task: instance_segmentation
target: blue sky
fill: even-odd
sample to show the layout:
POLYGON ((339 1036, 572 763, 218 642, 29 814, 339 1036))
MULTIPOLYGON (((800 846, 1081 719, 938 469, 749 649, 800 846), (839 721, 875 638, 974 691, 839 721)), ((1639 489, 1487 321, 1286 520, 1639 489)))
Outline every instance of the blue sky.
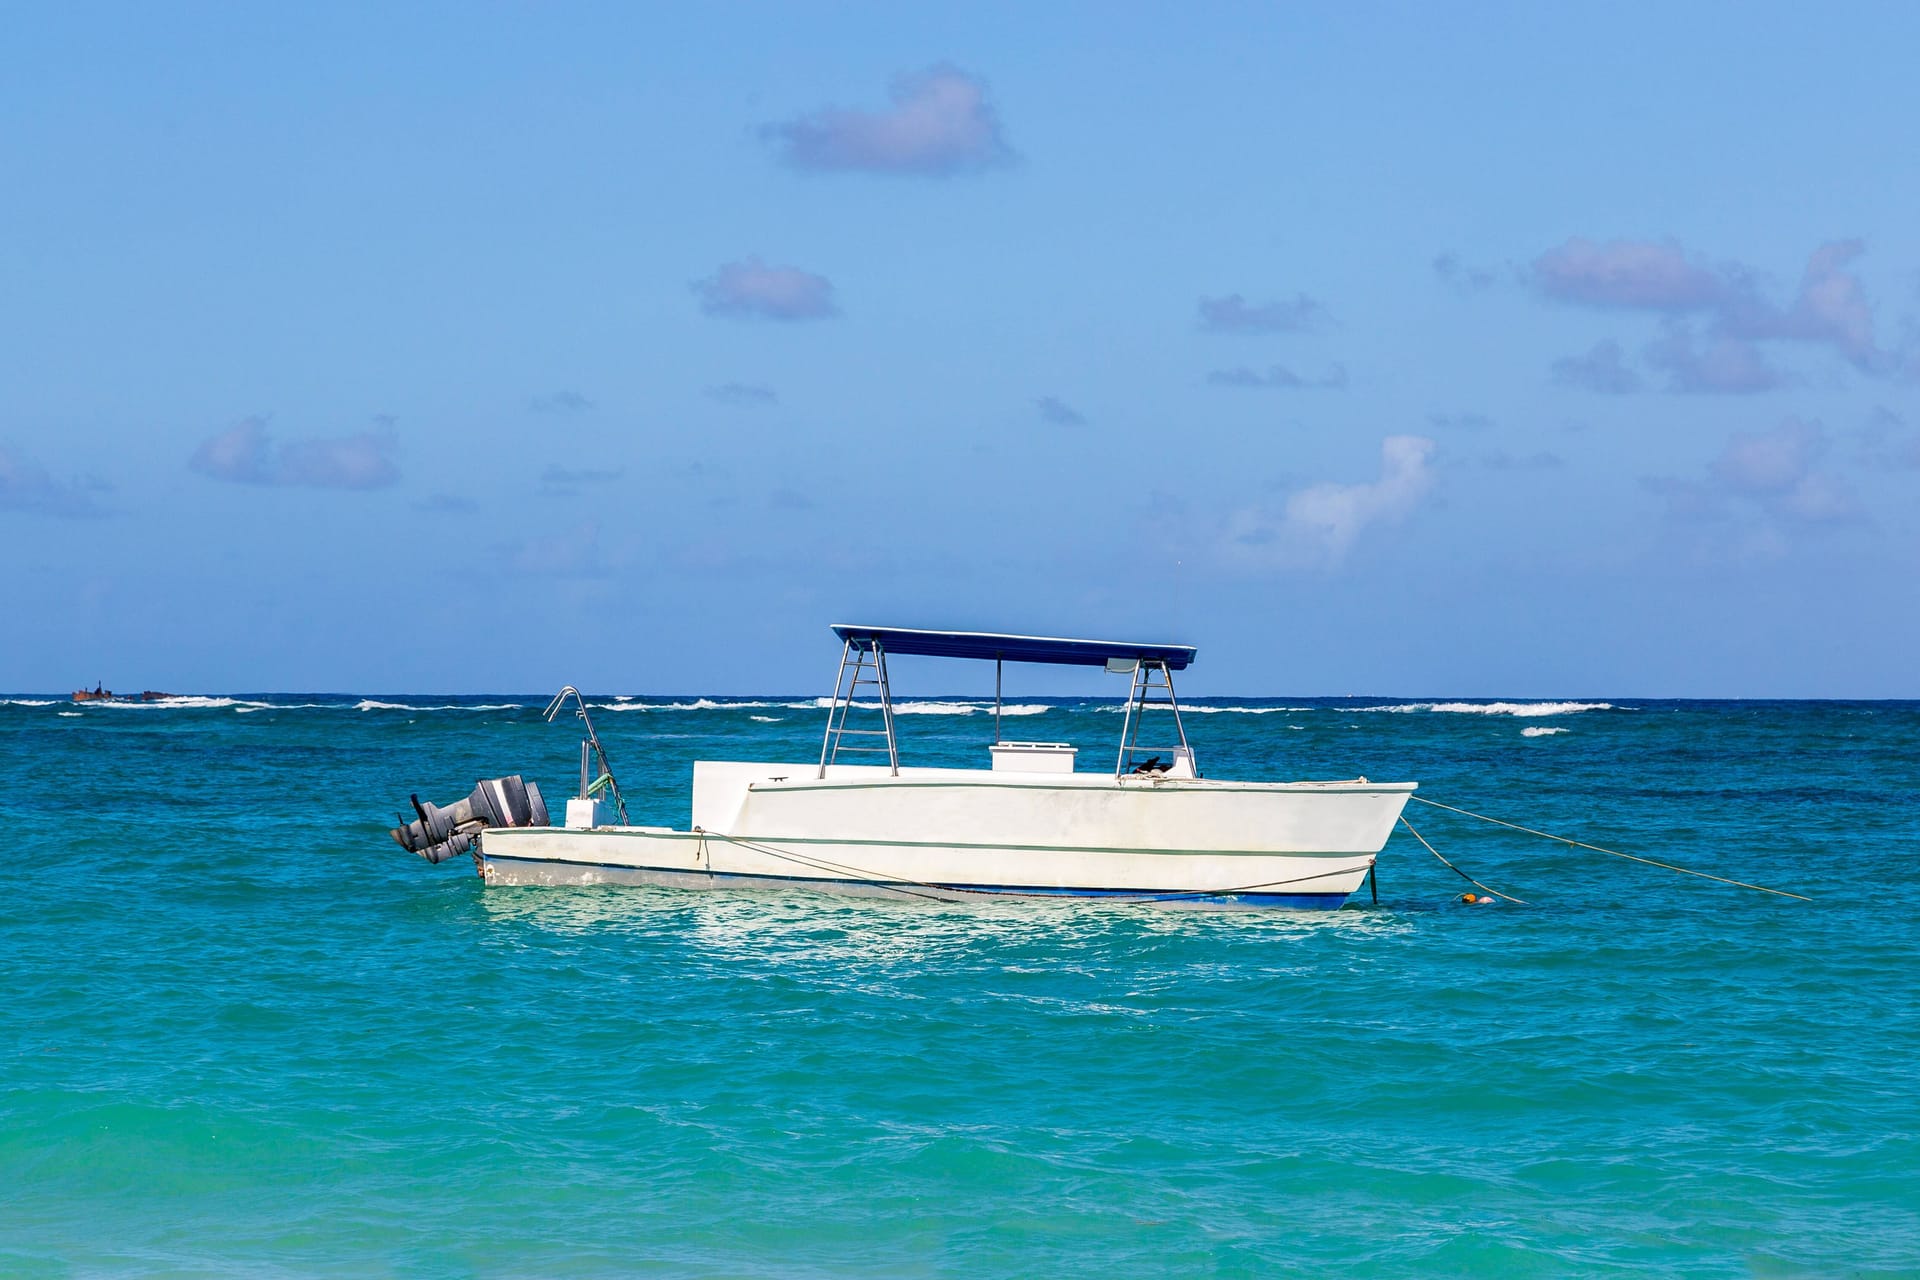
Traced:
POLYGON ((1912 162, 1911 7, 1642 7, 1072 6, 361 6, 16 9, 0 62, 0 686, 47 691, 86 683, 178 689, 808 691, 832 676, 831 620, 1176 639, 1202 649, 1183 693, 1920 696, 1920 168, 1912 162))

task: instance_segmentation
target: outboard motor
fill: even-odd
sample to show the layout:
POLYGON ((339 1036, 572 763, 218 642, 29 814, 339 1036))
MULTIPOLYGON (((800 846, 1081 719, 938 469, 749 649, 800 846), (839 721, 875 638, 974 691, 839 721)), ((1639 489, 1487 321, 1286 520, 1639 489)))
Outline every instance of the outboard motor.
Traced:
POLYGON ((410 797, 418 819, 389 830, 396 843, 436 864, 472 850, 477 837, 483 829, 509 827, 543 827, 549 825, 549 814, 536 783, 525 782, 519 774, 480 781, 470 795, 447 808, 420 801, 417 795, 410 797))
MULTIPOLYGON (((517 775, 481 780, 469 796, 446 808, 422 802, 416 794, 410 797, 417 820, 409 821, 403 816, 389 834, 401 847, 435 864, 468 852, 480 863, 479 838, 486 828, 551 827, 549 812, 537 786, 517 775)), ((551 723, 571 696, 587 735, 582 743, 579 799, 598 813, 597 797, 604 789, 610 796, 622 827, 628 824, 627 810, 604 751, 595 732, 583 697, 574 686, 565 686, 548 705, 543 717, 551 723), (599 776, 592 776, 591 766, 597 760, 599 776)))

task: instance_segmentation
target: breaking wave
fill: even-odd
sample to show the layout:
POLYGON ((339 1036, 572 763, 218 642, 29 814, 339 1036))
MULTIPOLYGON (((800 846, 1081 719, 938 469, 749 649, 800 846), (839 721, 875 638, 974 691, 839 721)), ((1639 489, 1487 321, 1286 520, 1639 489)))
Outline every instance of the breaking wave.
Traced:
MULTIPOLYGON (((1179 709, 1182 715, 1227 714, 1264 715, 1283 712, 1298 713, 1340 709, 1336 708, 1297 705, 1221 706, 1181 703, 1179 709)), ((1105 702, 1087 709, 1099 712, 1122 714, 1128 709, 1128 704, 1123 700, 1118 702, 1105 702)), ((1148 703, 1149 708, 1155 710, 1166 709, 1167 704, 1161 701, 1148 703)))
MULTIPOLYGON (((976 713, 992 715, 993 707, 990 703, 949 702, 937 701, 909 701, 895 704, 893 710, 896 715, 972 715, 976 713)), ((1004 704, 1001 708, 1002 716, 1026 716, 1042 714, 1049 710, 1048 704, 1004 704)))
POLYGON ((1486 703, 1464 702, 1422 702, 1351 708, 1356 712, 1410 713, 1419 712, 1503 715, 1522 717, 1566 715, 1580 712, 1619 709, 1608 703, 1552 702, 1496 702, 1486 703))
MULTIPOLYGON (((822 696, 802 701, 746 700, 719 700, 702 697, 683 701, 645 702, 624 698, 610 702, 589 704, 596 710, 621 712, 755 711, 778 710, 824 710, 836 704, 832 698, 822 696)), ((904 700, 893 703, 894 715, 955 715, 992 714, 992 702, 945 700, 904 700)), ((1043 714, 1054 708, 1049 704, 1003 704, 1001 711, 1002 716, 1027 716, 1043 714)), ((881 705, 876 701, 857 701, 853 705, 857 710, 878 711, 881 705)), ((781 718, 767 717, 771 721, 781 718)))
POLYGON ((149 700, 119 700, 94 702, 87 705, 111 708, 203 709, 237 707, 265 708, 273 704, 221 696, 178 696, 149 700))
MULTIPOLYGON (((971 715, 976 713, 989 714, 993 713, 993 704, 989 702, 938 700, 910 700, 893 703, 894 715, 971 715)), ((1049 704, 1004 704, 1001 708, 1002 716, 1027 716, 1043 714, 1054 708, 1049 704)), ((808 703, 790 704, 785 705, 815 709, 826 709, 834 705, 834 700, 827 697, 819 697, 808 703)), ((857 710, 880 711, 880 702, 860 701, 852 704, 857 710)))
POLYGON ((1213 706, 1181 704, 1180 708, 1181 714, 1236 714, 1263 715, 1281 712, 1307 712, 1322 709, 1308 706, 1213 706))
POLYGON ((1554 726, 1529 726, 1521 730, 1521 735, 1525 737, 1537 737, 1563 734, 1569 732, 1567 728, 1554 726))
MULTIPOLYGON (((1283 704, 1233 705, 1179 704, 1182 715, 1235 715, 1261 717, 1274 714, 1439 713, 1534 718, 1623 709, 1608 702, 1541 701, 1421 701, 1358 706, 1283 704)), ((417 712, 497 712, 539 707, 537 703, 507 702, 475 703, 415 703, 366 698, 357 701, 285 703, 245 698, 193 695, 144 701, 118 700, 87 704, 113 708, 232 709, 242 714, 268 710, 316 709, 417 712)), ((778 723, 788 718, 775 712, 824 710, 835 704, 831 698, 786 699, 697 697, 675 700, 644 701, 632 695, 607 695, 605 700, 588 703, 594 710, 608 712, 757 712, 749 718, 758 723, 778 723)), ((892 709, 897 716, 992 716, 993 701, 970 698, 896 700, 892 709)), ((1089 700, 1046 703, 1007 703, 999 711, 1005 717, 1039 716, 1050 712, 1122 714, 1126 709, 1125 701, 1089 700)), ((61 699, 0 698, 0 704, 35 708, 66 705, 61 699)), ((871 699, 853 703, 859 711, 878 712, 881 704, 871 699)), ((1548 736, 1529 731, 1528 736, 1548 736)))
POLYGON ((428 711, 452 710, 457 711, 480 711, 518 709, 523 704, 515 703, 481 704, 429 704, 425 705, 387 702, 373 699, 363 699, 352 708, 359 711, 385 710, 428 711))
POLYGON ((667 711, 728 710, 809 707, 812 703, 789 703, 758 700, 720 701, 704 698, 678 702, 643 702, 627 696, 618 698, 614 702, 592 704, 595 709, 621 712, 632 711, 667 711))

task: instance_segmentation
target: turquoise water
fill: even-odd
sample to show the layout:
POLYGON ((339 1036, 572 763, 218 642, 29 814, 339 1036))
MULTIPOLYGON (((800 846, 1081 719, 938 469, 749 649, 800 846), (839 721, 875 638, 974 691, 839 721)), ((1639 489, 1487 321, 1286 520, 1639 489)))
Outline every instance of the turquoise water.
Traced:
MULTIPOLYGON (((11 854, 0 927, 0 1273, 12 1275, 771 1276, 1281 1275, 1920 1276, 1919 703, 1638 703, 1522 715, 1435 709, 1407 700, 1220 702, 1189 725, 1212 776, 1417 778, 1429 796, 1681 864, 1813 895, 1797 903, 1530 840, 1416 806, 1410 816, 1443 853, 1530 907, 1459 905, 1462 883, 1403 835, 1382 856, 1379 901, 1328 913, 1204 913, 1106 905, 960 905, 644 889, 484 889, 465 860, 431 868, 384 834, 409 792, 450 803, 483 775, 522 770, 560 798, 578 768, 573 734, 539 722, 536 699, 306 696, 187 706, 0 705, 0 806, 11 854)), ((637 820, 684 824, 692 759, 816 755, 821 712, 801 699, 731 707, 633 700, 599 719, 637 820)), ((982 763, 992 721, 975 702, 902 718, 908 763, 982 763)), ((1091 702, 1032 703, 1007 735, 1080 742, 1085 762, 1104 760, 1119 718, 1091 702)))

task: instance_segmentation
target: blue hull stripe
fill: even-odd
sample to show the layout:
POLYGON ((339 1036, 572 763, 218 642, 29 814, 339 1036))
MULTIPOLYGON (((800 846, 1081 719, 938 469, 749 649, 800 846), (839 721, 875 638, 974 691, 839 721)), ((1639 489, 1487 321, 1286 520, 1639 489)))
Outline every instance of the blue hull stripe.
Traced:
POLYGON ((705 878, 714 882, 729 881, 780 882, 819 887, 850 885, 908 893, 924 888, 988 896, 1134 899, 1149 902, 1217 902, 1238 905, 1297 909, 1337 909, 1347 901, 1348 893, 1211 892, 1167 889, 1075 888, 897 881, 739 873, 505 855, 486 857, 487 862, 552 865, 684 878, 705 878))

